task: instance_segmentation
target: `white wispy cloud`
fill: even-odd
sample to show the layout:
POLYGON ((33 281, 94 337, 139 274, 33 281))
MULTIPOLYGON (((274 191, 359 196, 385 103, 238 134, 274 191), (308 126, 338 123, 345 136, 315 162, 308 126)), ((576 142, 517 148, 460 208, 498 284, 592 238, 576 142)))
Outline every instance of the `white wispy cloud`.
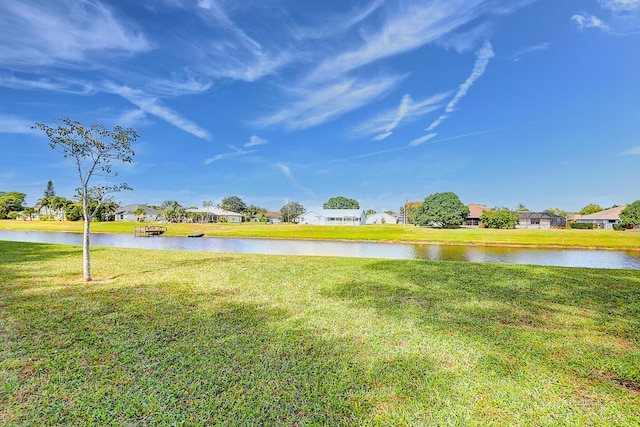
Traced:
POLYGON ((444 114, 443 114, 438 117, 430 124, 428 128, 424 129, 428 132, 434 129, 443 121, 449 117, 448 115, 444 114))
POLYGON ((243 143, 243 147, 247 147, 245 148, 261 145, 267 144, 269 142, 265 139, 261 138, 254 135, 250 136, 250 141, 244 144, 243 143))
POLYGON ((211 136, 208 131, 204 129, 187 119, 182 117, 167 107, 163 105, 161 101, 155 97, 146 95, 141 91, 133 89, 127 86, 121 86, 108 82, 105 86, 105 90, 118 95, 126 99, 133 104, 146 113, 156 116, 176 127, 199 138, 207 140, 212 140, 211 136))
POLYGON ((222 153, 210 158, 204 160, 204 164, 207 165, 220 160, 233 158, 241 156, 252 153, 257 152, 257 150, 246 150, 236 147, 232 145, 228 145, 233 151, 226 153, 222 153))
POLYGON ((599 18, 593 15, 584 14, 586 15, 575 14, 570 19, 577 25, 579 29, 592 28, 598 28, 607 31, 611 28, 606 24, 599 18))
POLYGON ((608 9, 615 13, 631 12, 633 11, 640 10, 640 0, 599 0, 600 5, 604 8, 608 9))
POLYGON ((378 140, 384 139, 392 134, 394 129, 404 121, 405 122, 417 119, 428 113, 433 111, 439 107, 441 102, 450 94, 448 93, 441 93, 420 101, 413 100, 409 94, 405 94, 402 98, 398 107, 387 111, 366 121, 355 128, 353 132, 369 135, 375 135, 373 139, 378 140))
MULTIPOLYGON (((292 28, 295 24, 283 23, 282 34, 293 34, 294 41, 284 44, 269 38, 272 43, 256 38, 261 32, 255 28, 240 28, 229 16, 244 6, 232 9, 223 2, 206 1, 206 12, 215 24, 226 28, 231 36, 222 38, 211 44, 211 75, 253 81, 265 75, 274 73, 293 63, 304 64, 304 71, 285 88, 285 107, 254 122, 259 125, 279 125, 292 130, 310 128, 366 105, 386 93, 401 77, 372 78, 366 66, 390 57, 408 52, 438 41, 457 32, 465 32, 455 37, 457 46, 475 41, 490 30, 490 25, 476 22, 481 15, 507 14, 530 3, 534 0, 425 0, 410 2, 385 2, 381 0, 372 0, 363 6, 346 13, 338 19, 329 18, 324 28, 292 28), (335 45, 335 35, 350 35, 340 38, 341 44, 335 45)), ((385 124, 394 128, 409 117, 407 113, 394 124, 395 118, 385 124)), ((382 140, 392 134, 393 129, 380 131, 375 137, 382 140)), ((384 75, 389 76, 390 72, 385 70, 384 75)))
POLYGON ((426 130, 428 132, 434 129, 454 111, 455 107, 461 98, 465 96, 470 88, 478 78, 483 75, 489 62, 495 55, 491 43, 486 41, 476 54, 477 57, 472 71, 468 78, 459 87, 457 92, 453 98, 447 105, 445 109, 445 113, 437 118, 426 130))
POLYGON ((477 79, 483 75, 489 62, 489 60, 495 56, 491 43, 486 41, 477 53, 477 58, 471 74, 460 87, 453 99, 448 103, 445 110, 447 113, 451 113, 461 98, 465 96, 469 89, 477 79))
POLYGON ((23 119, 11 116, 0 115, 0 133, 36 133, 38 132, 30 128, 35 124, 34 123, 23 119))
POLYGON ((125 55, 146 51, 153 47, 142 32, 129 23, 120 20, 110 8, 95 0, 84 0, 57 2, 45 2, 30 0, 3 0, 0 4, 0 13, 2 20, 0 27, 0 63, 7 65, 27 67, 37 65, 61 65, 89 61, 100 55, 125 55))
POLYGON ((146 114, 144 110, 138 108, 130 110, 121 112, 114 120, 122 126, 126 127, 130 127, 140 123, 140 121, 146 119, 146 114))
POLYGON ((248 35, 246 31, 236 24, 229 15, 222 2, 207 1, 200 1, 198 5, 204 12, 204 16, 218 29, 223 29, 224 38, 211 43, 206 48, 209 60, 205 62, 203 71, 209 75, 218 78, 227 78, 252 82, 271 74, 292 61, 293 56, 286 48, 266 47, 260 42, 248 35))
POLYGON ((390 13, 382 27, 370 33, 362 33, 363 42, 360 46, 332 56, 320 64, 314 72, 309 75, 309 80, 326 80, 340 75, 378 60, 412 50, 434 41, 467 23, 477 17, 482 11, 482 0, 449 0, 426 3, 418 2, 390 13))
POLYGON ((353 7, 351 11, 346 13, 342 12, 338 17, 332 17, 322 16, 322 23, 315 27, 305 28, 295 27, 291 30, 295 38, 299 40, 312 39, 330 39, 345 32, 363 21, 382 6, 385 0, 375 0, 364 6, 360 5, 353 7))
POLYGON ((386 77, 367 81, 362 81, 351 79, 313 88, 299 88, 292 94, 295 99, 290 106, 264 118, 257 120, 256 124, 263 126, 276 125, 283 125, 289 129, 304 129, 318 125, 340 115, 358 108, 385 93, 399 81, 402 77, 386 77))
POLYGON ((409 146, 414 147, 419 145, 433 138, 438 135, 435 133, 431 133, 422 137, 412 140, 409 144, 409 146))
POLYGON ((405 94, 402 99, 397 111, 396 115, 392 122, 384 129, 385 132, 374 137, 374 140, 381 140, 386 138, 391 135, 393 131, 409 112, 412 100, 409 94, 405 94))
POLYGON ((45 77, 34 79, 23 79, 15 76, 4 74, 0 74, 0 86, 14 89, 27 90, 42 90, 56 92, 79 95, 86 95, 95 93, 97 90, 92 83, 75 79, 68 79, 64 78, 56 79, 45 77))
POLYGON ((208 91, 212 86, 211 81, 200 81, 190 76, 185 79, 166 79, 162 78, 149 81, 147 83, 148 88, 158 95, 173 96, 179 96, 191 94, 199 94, 208 91))
POLYGON ((511 58, 515 62, 519 61, 522 57, 529 54, 546 50, 550 47, 550 42, 544 42, 535 45, 518 50, 511 58))
POLYGON ((274 164, 285 176, 291 183, 293 186, 306 192, 311 194, 312 192, 311 190, 299 184, 291 172, 290 168, 285 164, 280 162, 278 162, 274 164))
POLYGON ((636 146, 636 147, 630 149, 622 153, 625 155, 640 155, 640 146, 636 146))
POLYGON ((478 41, 486 38, 491 31, 491 24, 488 22, 480 22, 470 29, 465 29, 465 31, 456 31, 442 35, 441 37, 434 42, 436 45, 441 46, 447 49, 453 49, 459 53, 465 53, 474 49, 478 45, 478 41))

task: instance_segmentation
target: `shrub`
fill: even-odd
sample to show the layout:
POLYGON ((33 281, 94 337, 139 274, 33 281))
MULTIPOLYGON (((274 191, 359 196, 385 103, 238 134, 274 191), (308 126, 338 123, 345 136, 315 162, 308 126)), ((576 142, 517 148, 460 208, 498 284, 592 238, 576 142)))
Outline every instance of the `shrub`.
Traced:
POLYGON ((592 223, 584 223, 573 222, 569 224, 572 229, 594 229, 594 224, 592 223))
POLYGON ((628 227, 624 224, 613 224, 613 229, 616 231, 625 231, 627 228, 628 227))

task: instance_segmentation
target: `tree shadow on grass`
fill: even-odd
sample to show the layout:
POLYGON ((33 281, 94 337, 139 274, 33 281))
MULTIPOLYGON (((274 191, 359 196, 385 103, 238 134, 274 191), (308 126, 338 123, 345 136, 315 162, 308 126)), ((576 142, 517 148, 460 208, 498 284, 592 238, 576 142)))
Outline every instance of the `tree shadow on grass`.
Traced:
POLYGON ((603 319, 618 315, 637 326, 635 339, 640 329, 640 275, 634 271, 580 269, 454 262, 426 262, 382 261, 367 265, 368 269, 387 272, 396 279, 392 282, 351 282, 340 285, 334 293, 340 297, 354 300, 362 304, 370 305, 390 315, 399 316, 412 315, 425 320, 441 318, 450 320, 461 326, 467 325, 474 330, 483 329, 489 321, 499 324, 510 324, 536 328, 553 327, 555 315, 565 307, 588 311, 603 319))
MULTIPOLYGON (((72 296, 64 293, 50 314, 22 320, 8 351, 12 359, 10 365, 19 379, 14 390, 7 396, 9 423, 38 425, 83 424, 119 425, 127 424, 148 425, 208 424, 225 425, 355 425, 367 420, 375 409, 375 399, 366 397, 377 385, 354 360, 357 350, 351 343, 324 338, 292 319, 291 312, 257 304, 232 302, 224 291, 191 298, 198 304, 189 304, 169 292, 142 298, 134 292, 124 292, 115 303, 111 292, 101 291, 88 293, 79 291, 72 296)), ((158 289, 170 288, 171 284, 158 283, 158 289)))
POLYGON ((417 325, 427 334, 436 333, 454 340, 461 336, 482 353, 478 368, 508 376, 517 375, 523 366, 535 367, 536 371, 549 370, 560 376, 577 374, 588 380, 597 369, 613 369, 618 378, 637 381, 637 367, 640 362, 640 289, 637 272, 481 264, 471 263, 382 261, 369 264, 368 269, 383 272, 392 279, 369 281, 348 280, 325 292, 327 296, 342 298, 364 307, 373 307, 379 313, 417 325))
POLYGON ((39 261, 47 261, 59 257, 67 257, 82 253, 80 248, 74 246, 51 244, 16 242, 0 241, 0 266, 9 264, 39 261))
POLYGON ((109 279, 115 279, 124 278, 128 276, 132 276, 134 277, 142 274, 151 273, 155 273, 165 271, 169 271, 182 268, 196 269, 209 266, 213 263, 217 263, 218 264, 226 262, 237 261, 236 258, 228 256, 219 256, 216 254, 212 256, 206 256, 200 259, 192 259, 167 262, 161 266, 157 267, 140 268, 137 266, 132 270, 109 276, 109 279))

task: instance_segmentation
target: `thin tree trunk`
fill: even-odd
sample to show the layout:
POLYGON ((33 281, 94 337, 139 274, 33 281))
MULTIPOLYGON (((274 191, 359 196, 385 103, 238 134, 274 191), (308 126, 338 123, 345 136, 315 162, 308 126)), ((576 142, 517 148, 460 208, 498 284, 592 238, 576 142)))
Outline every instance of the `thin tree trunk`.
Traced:
POLYGON ((92 280, 91 268, 90 259, 90 219, 87 212, 85 212, 84 224, 83 245, 83 265, 84 281, 88 282, 92 280))

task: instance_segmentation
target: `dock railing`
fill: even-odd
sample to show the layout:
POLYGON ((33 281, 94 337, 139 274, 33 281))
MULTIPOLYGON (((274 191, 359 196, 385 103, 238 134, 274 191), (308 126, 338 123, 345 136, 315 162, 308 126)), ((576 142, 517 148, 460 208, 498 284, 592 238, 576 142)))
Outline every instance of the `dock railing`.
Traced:
POLYGON ((136 226, 134 229, 134 236, 139 237, 144 237, 157 236, 162 234, 166 232, 167 228, 163 226, 136 226))

